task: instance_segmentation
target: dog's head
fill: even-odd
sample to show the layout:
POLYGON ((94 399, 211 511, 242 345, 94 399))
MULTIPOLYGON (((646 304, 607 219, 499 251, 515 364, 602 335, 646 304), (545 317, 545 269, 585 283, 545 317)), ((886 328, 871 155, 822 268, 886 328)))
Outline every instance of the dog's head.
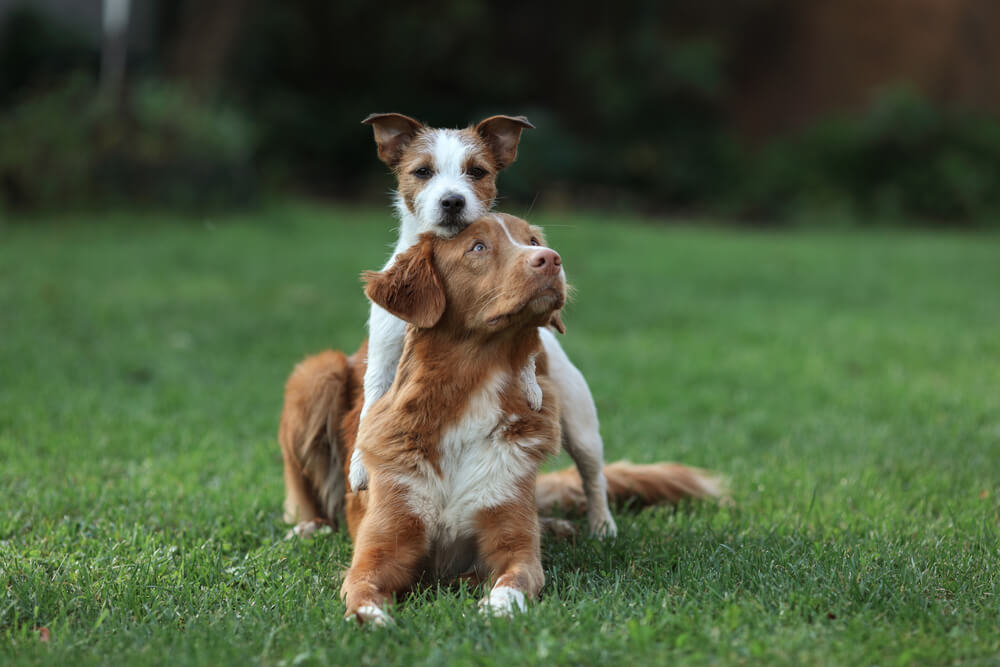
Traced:
POLYGON ((453 237, 448 239, 429 234, 421 235, 419 242, 398 257, 392 267, 384 272, 365 273, 367 297, 387 311, 420 328, 440 328, 459 338, 494 335, 549 324, 564 332, 558 311, 565 305, 567 288, 560 255, 544 245, 542 231, 523 220, 506 214, 486 214, 453 237))
POLYGON ((417 233, 432 232, 440 236, 452 236, 491 209, 496 198, 496 174, 515 160, 522 129, 534 127, 525 117, 494 116, 463 130, 430 128, 411 118, 400 114, 371 114, 362 122, 373 127, 379 158, 392 168, 398 183, 396 203, 401 215, 411 214, 418 223, 417 233))

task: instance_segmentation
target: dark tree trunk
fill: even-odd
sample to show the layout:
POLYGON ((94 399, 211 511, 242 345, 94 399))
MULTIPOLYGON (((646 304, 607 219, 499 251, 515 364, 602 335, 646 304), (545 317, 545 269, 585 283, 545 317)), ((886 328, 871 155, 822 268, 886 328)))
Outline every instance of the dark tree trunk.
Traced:
POLYGON ((200 95, 207 95, 215 90, 223 76, 228 58, 236 41, 249 0, 216 0, 207 3, 199 0, 188 0, 183 7, 180 24, 171 48, 170 71, 173 78, 185 82, 192 91, 200 95))

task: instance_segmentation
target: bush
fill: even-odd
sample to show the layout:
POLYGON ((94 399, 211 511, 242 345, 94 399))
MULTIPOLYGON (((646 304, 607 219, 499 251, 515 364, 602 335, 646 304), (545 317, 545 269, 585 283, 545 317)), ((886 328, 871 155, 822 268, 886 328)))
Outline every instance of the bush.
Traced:
POLYGON ((163 83, 145 82, 135 88, 123 113, 115 113, 98 99, 92 80, 81 75, 27 98, 0 117, 0 203, 12 208, 35 208, 125 201, 180 206, 204 206, 238 204, 251 200, 256 190, 253 166, 254 132, 245 117, 233 110, 199 104, 176 88, 163 83))
POLYGON ((913 218, 941 222, 996 221, 1000 210, 1000 124, 994 119, 972 113, 942 110, 906 90, 894 90, 883 96, 863 116, 834 118, 820 123, 793 137, 775 142, 759 155, 748 159, 744 184, 735 195, 740 209, 751 216, 784 219, 803 219, 831 209, 857 219, 898 221, 913 218))

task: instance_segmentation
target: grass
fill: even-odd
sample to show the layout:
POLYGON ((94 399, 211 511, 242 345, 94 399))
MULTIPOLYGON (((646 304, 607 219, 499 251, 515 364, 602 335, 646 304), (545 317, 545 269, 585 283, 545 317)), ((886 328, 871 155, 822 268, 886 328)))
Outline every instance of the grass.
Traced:
POLYGON ((283 540, 281 464, 275 437, 284 377, 302 355, 330 346, 353 350, 362 337, 366 310, 357 275, 381 263, 392 236, 387 209, 320 208, 286 203, 252 215, 188 221, 142 213, 34 219, 0 229, 0 662, 27 664, 590 664, 817 663, 828 664, 997 663, 1000 650, 1000 237, 879 231, 774 233, 657 226, 593 215, 537 214, 577 288, 563 344, 593 384, 609 459, 675 460, 719 470, 731 478, 736 507, 697 506, 620 516, 618 540, 545 545, 546 584, 540 601, 514 620, 485 620, 475 613, 476 591, 424 591, 397 608, 397 628, 377 634, 346 624, 337 594, 339 572, 349 562, 350 542, 340 533, 304 542, 283 540))

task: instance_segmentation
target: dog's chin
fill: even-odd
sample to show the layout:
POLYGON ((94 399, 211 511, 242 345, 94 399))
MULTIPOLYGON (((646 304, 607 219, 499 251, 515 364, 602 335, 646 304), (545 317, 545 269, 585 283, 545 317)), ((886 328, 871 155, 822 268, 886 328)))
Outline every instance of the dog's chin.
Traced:
POLYGON ((514 309, 489 317, 486 323, 489 329, 497 330, 519 326, 543 326, 547 324, 553 313, 561 309, 565 304, 566 297, 565 290, 554 286, 549 286, 538 290, 529 298, 514 309))
POLYGON ((543 324, 548 322, 553 312, 560 310, 565 304, 565 293, 554 288, 549 288, 531 299, 525 306, 524 313, 529 316, 532 321, 537 319, 543 324))
POLYGON ((436 234, 443 238, 452 238, 461 232, 471 224, 471 220, 467 220, 463 217, 458 216, 454 217, 445 217, 438 221, 435 225, 436 234))
POLYGON ((476 212, 481 208, 474 205, 468 207, 460 213, 453 215, 442 215, 434 222, 434 229, 436 234, 444 238, 452 238, 461 232, 478 219, 481 214, 476 212))

